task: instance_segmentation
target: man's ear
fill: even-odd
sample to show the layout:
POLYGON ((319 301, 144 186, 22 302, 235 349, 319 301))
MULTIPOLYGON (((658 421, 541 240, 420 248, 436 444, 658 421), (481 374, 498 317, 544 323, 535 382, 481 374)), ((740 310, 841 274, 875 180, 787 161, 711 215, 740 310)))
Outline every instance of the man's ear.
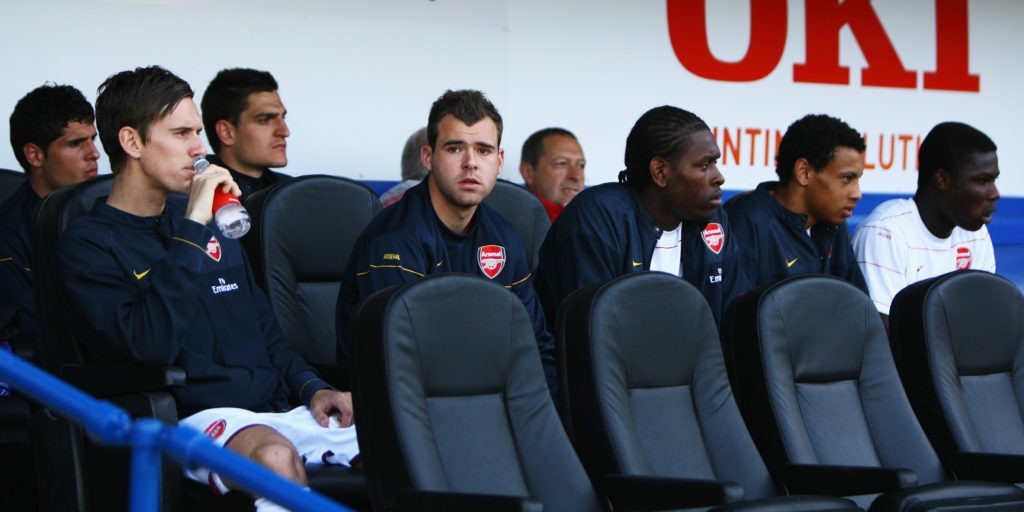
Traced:
POLYGON ((658 186, 664 188, 667 184, 670 167, 667 161, 659 157, 653 157, 649 163, 649 170, 651 177, 653 183, 658 186))
POLYGON ((431 158, 432 154, 432 150, 430 146, 426 145, 421 146, 421 162, 424 167, 428 170, 428 172, 432 171, 431 158))
POLYGON ((30 167, 37 168, 42 166, 45 159, 45 150, 36 144, 29 142, 24 145, 22 149, 23 154, 30 166, 30 167))
POLYGON ((120 145, 127 155, 133 158, 140 158, 142 149, 144 145, 141 139, 141 135, 135 128, 128 126, 123 126, 118 132, 118 137, 120 145))
POLYGON ((814 169, 805 158, 799 158, 794 164, 793 175, 793 179, 802 186, 808 186, 810 179, 810 173, 816 172, 814 169))
POLYGON ((236 136, 235 131, 235 126, 226 120, 218 120, 215 124, 214 128, 215 128, 216 135, 220 141, 222 146, 230 146, 234 145, 234 141, 236 136))
POLYGON ((939 169, 934 173, 933 177, 936 188, 941 191, 946 191, 952 188, 953 177, 950 173, 943 169, 939 169))

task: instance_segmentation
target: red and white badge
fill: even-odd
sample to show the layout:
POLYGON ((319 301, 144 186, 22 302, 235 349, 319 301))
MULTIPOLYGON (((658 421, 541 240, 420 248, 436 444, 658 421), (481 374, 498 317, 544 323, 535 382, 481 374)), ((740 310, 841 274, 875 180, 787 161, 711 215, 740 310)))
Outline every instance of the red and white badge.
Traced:
POLYGON ((956 266, 957 270, 965 270, 971 267, 972 258, 970 248, 961 246, 963 247, 957 247, 956 252, 956 266))
POLYGON ((485 245, 478 248, 478 263, 481 270, 487 277, 493 279, 501 272, 505 265, 506 259, 506 252, 504 247, 496 245, 485 245))
POLYGON ((205 429, 204 434, 210 438, 211 440, 215 440, 223 434, 226 429, 226 421, 223 419, 218 419, 212 423, 205 429))
POLYGON ((725 233, 720 223, 708 223, 702 233, 703 240, 709 249, 716 254, 719 254, 724 246, 725 242, 725 233))
POLYGON ((207 242, 205 253, 215 261, 219 262, 222 256, 221 247, 216 237, 212 236, 208 243, 207 242))

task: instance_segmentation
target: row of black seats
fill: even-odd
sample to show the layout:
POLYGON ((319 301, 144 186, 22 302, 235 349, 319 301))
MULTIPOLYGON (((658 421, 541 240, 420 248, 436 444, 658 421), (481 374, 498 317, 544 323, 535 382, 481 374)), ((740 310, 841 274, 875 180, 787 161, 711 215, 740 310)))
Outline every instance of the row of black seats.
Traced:
MULTIPOLYGON (((875 493, 890 488, 905 487, 915 481, 919 484, 935 480, 934 464, 925 464, 927 470, 913 476, 904 471, 872 471, 863 469, 840 469, 837 478, 820 468, 807 469, 804 464, 849 464, 863 466, 861 459, 848 460, 844 463, 835 459, 833 455, 819 455, 815 450, 832 445, 845 446, 850 452, 857 443, 867 446, 875 440, 855 436, 859 432, 831 431, 815 423, 809 430, 813 435, 805 434, 810 440, 821 440, 822 431, 832 433, 832 439, 839 437, 842 442, 825 442, 822 447, 812 445, 812 450, 779 466, 775 457, 765 452, 766 467, 756 452, 749 449, 749 438, 742 421, 727 428, 724 423, 714 427, 687 431, 679 426, 679 418, 698 417, 695 398, 698 389, 706 389, 697 384, 696 375, 702 375, 700 382, 708 382, 705 370, 716 367, 702 358, 715 356, 709 345, 691 354, 663 352, 680 344, 679 333, 700 333, 717 340, 712 321, 699 315, 678 315, 680 307, 662 299, 661 311, 653 306, 659 302, 648 299, 648 293, 615 291, 613 282, 594 289, 603 294, 645 297, 642 303, 627 301, 625 306, 612 306, 608 313, 593 316, 599 318, 615 318, 625 323, 625 319, 636 322, 627 332, 646 326, 646 334, 634 336, 638 340, 663 343, 663 348, 647 347, 648 355, 638 360, 626 359, 628 372, 620 372, 619 379, 638 377, 640 380, 631 383, 614 407, 620 410, 627 405, 639 416, 624 424, 631 427, 634 435, 643 434, 642 438, 630 442, 648 448, 643 457, 633 459, 639 466, 624 465, 622 468, 594 465, 594 453, 606 459, 611 453, 619 453, 619 450, 583 449, 581 440, 594 437, 585 433, 584 427, 596 426, 598 420, 607 416, 604 412, 580 409, 580 404, 598 403, 597 399, 585 398, 577 392, 562 397, 570 407, 562 419, 580 450, 580 455, 600 488, 617 496, 620 501, 633 495, 633 505, 640 508, 660 508, 654 505, 665 505, 665 499, 681 500, 685 506, 738 499, 742 495, 749 501, 779 492, 776 482, 785 485, 784 492, 853 495, 860 491, 875 493), (732 481, 741 485, 710 484, 706 481, 694 488, 668 485, 660 477, 670 476, 732 481), (715 435, 719 444, 730 448, 725 454, 711 455, 712 448, 700 448, 696 442, 715 435), (636 480, 605 477, 606 474, 659 476, 637 484, 636 480), (641 415, 649 419, 661 417, 666 422, 637 430, 641 415), (686 402, 683 398, 690 398, 691 411, 682 413, 668 406, 686 402), (887 486, 869 487, 859 479, 866 475, 887 486), (690 374, 682 370, 687 364, 676 364, 679 357, 701 362, 690 364, 690 374), (676 382, 668 378, 683 379, 662 389, 653 383, 676 382), (832 487, 820 487, 822 480, 835 482, 832 487), (644 493, 636 494, 636 485, 646 485, 644 493), (646 503, 636 503, 637 495, 649 498, 646 503), (808 452, 818 458, 806 459, 808 452), (678 321, 689 322, 678 326, 678 321), (758 460, 748 459, 752 454, 758 460), (744 450, 745 456, 736 455, 744 450)), ((381 209, 374 194, 363 185, 335 176, 306 176, 253 195, 246 203, 254 217, 255 229, 244 241, 258 279, 267 289, 271 303, 286 333, 303 355, 318 365, 336 384, 345 385, 347 378, 344 369, 333 368, 334 332, 333 330, 334 301, 337 293, 337 283, 353 241, 374 214, 381 209), (335 225, 327 229, 309 219, 338 219, 335 225)), ((51 358, 46 367, 95 395, 105 396, 127 405, 137 414, 156 415, 169 421, 177 420, 169 395, 144 391, 157 390, 184 377, 175 373, 174 369, 135 373, 131 379, 125 377, 129 369, 110 369, 88 365, 73 343, 73 333, 57 332, 61 323, 59 301, 53 290, 52 281, 46 282, 50 275, 48 260, 34 262, 40 312, 50 311, 50 316, 40 320, 52 327, 44 338, 65 344, 44 349, 49 354, 61 358, 55 361, 51 358)), ((410 478, 388 474, 374 480, 375 470, 386 467, 387 456, 372 456, 374 442, 364 436, 394 430, 394 427, 377 427, 370 412, 374 406, 389 403, 375 394, 391 388, 390 384, 377 382, 363 388, 366 399, 357 398, 357 414, 360 419, 361 444, 364 444, 365 460, 370 470, 370 480, 377 483, 372 494, 379 505, 395 503, 386 497, 386 490, 395 488, 427 488, 433 490, 489 491, 537 497, 526 479, 535 480, 533 476, 520 476, 518 484, 509 484, 509 489, 487 487, 495 482, 506 482, 506 471, 527 473, 521 469, 503 470, 495 473, 487 465, 502 458, 495 456, 499 447, 481 443, 481 460, 462 460, 456 465, 476 478, 476 483, 468 486, 460 481, 460 475, 449 475, 437 468, 416 470, 434 482, 425 487, 410 478)), ((54 446, 49 455, 72 469, 71 479, 61 485, 73 486, 70 496, 76 496, 77 506, 61 509, 112 508, 111 503, 123 503, 126 482, 124 470, 86 469, 90 461, 106 465, 112 460, 108 455, 89 456, 94 448, 81 448, 90 444, 78 442, 77 454, 67 464, 67 452, 57 447, 59 443, 49 443, 54 446)), ((824 361, 845 360, 849 354, 839 357, 839 351, 823 347, 824 341, 836 342, 836 332, 848 332, 848 337, 854 341, 878 337, 876 333, 844 331, 838 320, 852 318, 855 310, 864 326, 870 326, 870 319, 878 320, 872 309, 851 310, 830 299, 804 297, 803 292, 793 294, 806 301, 798 303, 835 304, 834 315, 809 318, 802 313, 804 308, 792 308, 792 317, 787 317, 782 325, 791 328, 800 324, 805 334, 816 333, 815 342, 804 341, 809 355, 819 354, 819 358, 824 361)), ((36 254, 52 254, 52 246, 42 246, 47 240, 52 241, 70 219, 91 207, 94 198, 105 194, 109 190, 109 178, 83 184, 54 194, 37 213, 36 232, 36 254)), ((492 435, 479 428, 482 424, 472 422, 468 433, 465 426, 459 423, 457 396, 452 391, 461 385, 455 381, 461 369, 491 368, 467 360, 468 353, 447 352, 449 355, 438 355, 441 367, 430 369, 425 375, 451 376, 442 394, 445 400, 434 400, 434 396, 427 401, 435 404, 426 406, 421 412, 440 407, 433 415, 452 406, 452 418, 442 423, 448 426, 442 435, 450 436, 450 443, 473 438, 474 431, 484 436, 492 435)), ((529 200, 537 201, 524 190, 512 184, 498 185, 506 189, 505 193, 497 193, 489 201, 504 201, 513 214, 502 212, 512 217, 528 246, 536 248, 542 238, 547 219, 542 207, 536 211, 529 200)), ((316 472, 311 473, 312 486, 355 506, 365 506, 365 490, 360 475, 341 475, 329 472, 319 476, 316 472)), ((482 312, 472 314, 458 304, 445 303, 448 313, 457 312, 457 321, 447 322, 462 330, 449 334, 440 328, 436 336, 466 346, 465 340, 472 339, 474 344, 498 331, 496 326, 500 324, 483 322, 478 327, 488 327, 478 333, 472 329, 482 312)), ((842 402, 841 398, 854 396, 849 394, 850 383, 844 382, 831 387, 806 375, 796 376, 791 404, 809 403, 807 399, 817 397, 827 404, 842 402)), ((181 478, 174 479, 178 470, 168 467, 165 481, 165 510, 181 509, 181 478)), ((715 420, 726 423, 728 417, 736 414, 726 413, 730 408, 729 387, 726 382, 723 393, 721 383, 716 388, 717 394, 709 402, 712 406, 715 420)), ((563 355, 563 391, 573 390, 574 375, 586 375, 568 366, 574 359, 574 351, 583 346, 575 340, 561 346, 574 349, 563 355)), ((794 510, 794 507, 848 506, 847 502, 819 501, 821 498, 801 498, 803 504, 792 501, 792 498, 782 498, 782 503, 769 504, 779 510, 794 510)), ((582 324, 560 320, 557 326, 563 340, 582 334, 582 324)), ((735 379, 735 375, 750 375, 747 371, 733 371, 733 385, 745 416, 749 417, 744 399, 743 385, 735 379)), ((867 466, 906 467, 890 460, 890 451, 874 446, 874 450, 884 452, 884 457, 876 454, 877 461, 867 466)), ((462 457, 463 450, 453 446, 440 450, 427 447, 438 452, 435 456, 462 457)), ((888 493, 888 499, 919 500, 920 494, 888 493)), ((427 502, 413 500, 411 503, 419 506, 432 500, 451 505, 448 495, 434 495, 427 502)), ((378 379, 402 374, 393 372, 368 371, 363 374, 378 379)), ((998 503, 1006 500, 1005 495, 974 500, 995 501, 995 507, 1017 506, 998 503)), ((841 418, 825 415, 820 421, 835 421, 843 428, 851 427, 841 418)), ((963 484, 949 489, 939 485, 941 493, 965 493, 963 484)), ((731 362, 745 360, 736 356, 735 344, 726 344, 731 362)), ((981 495, 993 491, 997 496, 1008 490, 982 485, 981 495)), ((421 325, 434 325, 438 320, 426 315, 416 320, 421 325)), ((558 502, 547 503, 549 510, 571 510, 558 502)), ((984 463, 974 459, 974 467, 990 469, 994 466, 986 460, 984 463)), ((533 402, 525 416, 536 415, 539 406, 533 402)), ((691 306, 681 308, 686 311, 704 311, 693 305, 694 298, 680 300, 691 300, 691 306)), ((471 399, 468 412, 483 415, 471 399)), ((896 447, 904 449, 901 434, 894 435, 896 447)), ((1003 396, 1012 396, 1012 386, 1003 388, 1003 396)), ((557 482, 557 478, 541 477, 541 482, 557 482)), ((869 497, 856 498, 862 506, 868 503, 869 497)), ((565 451, 548 447, 552 453, 566 455, 565 451)), ((966 473, 958 468, 955 477, 965 478, 966 473)), ((423 375, 411 367, 402 368, 414 372, 406 375, 423 375)), ((375 368, 359 361, 357 368, 375 368)), ((715 424, 711 419, 703 418, 701 424, 715 424)), ((770 401, 761 399, 751 401, 763 405, 770 401)), ((990 475, 972 476, 996 481, 990 475)), ((1019 317, 1020 301, 1013 303, 1019 317)), ((550 434, 537 434, 550 442, 550 434)), ((732 325, 753 325, 745 322, 732 322, 732 325)), ((894 313, 894 333, 899 325, 894 313)), ((620 360, 627 354, 618 348, 620 360)), ((758 431, 753 431, 759 442, 762 440, 758 431)), ((523 442, 519 439, 512 445, 518 447, 523 442)), ((510 430, 511 435, 520 431, 514 427, 510 430)), ((211 505, 223 509, 222 502, 211 505)), ((674 279, 675 286, 686 284, 674 279)), ((436 300, 429 304, 443 307, 436 300)), ((561 457, 563 460, 574 460, 575 457, 561 457)), ((743 507, 755 506, 745 501, 743 507)), ((874 434, 875 426, 866 429, 874 434)), ((713 344, 721 357, 717 342, 713 344)), ((704 304, 697 294, 698 305, 704 304)), ((520 413, 507 413, 518 418, 520 413)), ((479 383, 477 390, 487 387, 479 383)), ((920 471, 917 465, 908 468, 920 471)), ((486 502, 485 509, 494 509, 486 502)), ((50 430, 50 442, 55 434, 50 430)), ((430 394, 417 395, 424 399, 430 394)), ((550 474, 541 470, 538 475, 550 474)), ((67 494, 69 489, 58 489, 67 494)), ((510 501, 521 505, 521 500, 510 501)), ((914 389, 907 384, 908 392, 914 389)), ((196 504, 187 505, 192 510, 196 504)), ((391 444, 393 451, 398 444, 391 444)), ((437 440, 433 433, 429 438, 437 440)))
POLYGON ((928 345, 930 370, 946 398, 913 405, 919 410, 940 410, 956 431, 957 443, 944 444, 942 430, 923 432, 903 391, 882 324, 869 298, 844 281, 822 276, 800 276, 744 294, 728 312, 725 344, 729 367, 709 309, 697 290, 679 279, 656 273, 635 273, 575 292, 561 307, 557 322, 561 351, 562 399, 568 406, 561 422, 549 400, 525 312, 511 296, 482 279, 456 275, 433 276, 371 296, 357 312, 353 370, 360 442, 375 506, 382 510, 646 510, 717 506, 716 510, 1022 510, 1024 491, 1008 482, 1024 482, 1022 472, 996 472, 992 463, 1021 459, 1020 414, 1012 381, 1023 333, 1019 318, 1024 304, 1017 287, 990 273, 964 272, 925 282, 902 294, 893 310, 896 350, 908 381, 922 377, 909 361, 928 345), (948 457, 998 449, 999 455, 974 453, 969 464, 942 465, 928 438, 948 457), (981 296, 1011 303, 1004 311, 979 315, 981 296), (829 314, 806 315, 806 304, 829 310, 829 314), (1011 441, 979 440, 979 436, 1011 436, 1011 441), (955 408, 974 410, 958 416, 955 408), (955 362, 966 351, 967 363, 955 362))

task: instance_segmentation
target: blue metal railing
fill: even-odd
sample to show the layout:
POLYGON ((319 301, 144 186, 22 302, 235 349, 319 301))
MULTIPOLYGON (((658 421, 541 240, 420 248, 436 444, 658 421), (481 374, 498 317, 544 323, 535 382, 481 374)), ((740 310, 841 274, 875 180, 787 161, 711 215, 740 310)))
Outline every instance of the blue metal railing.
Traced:
POLYGON ((324 511, 347 512, 351 510, 315 492, 308 491, 232 451, 219 448, 199 431, 166 424, 154 419, 139 419, 133 422, 127 412, 106 401, 96 399, 13 355, 0 349, 0 379, 5 380, 17 391, 78 422, 97 440, 110 446, 129 446, 132 450, 131 463, 130 510, 134 512, 159 511, 161 451, 183 467, 207 467, 238 486, 294 511, 324 511))

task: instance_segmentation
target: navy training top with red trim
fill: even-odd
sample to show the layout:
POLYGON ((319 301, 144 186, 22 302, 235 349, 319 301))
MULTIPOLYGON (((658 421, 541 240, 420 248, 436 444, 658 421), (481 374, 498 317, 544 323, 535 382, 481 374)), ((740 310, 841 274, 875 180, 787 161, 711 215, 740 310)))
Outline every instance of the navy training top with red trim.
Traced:
POLYGON ((848 229, 845 223, 840 225, 818 222, 812 227, 809 237, 806 228, 807 216, 788 210, 771 195, 770 191, 778 186, 778 182, 763 182, 753 191, 737 196, 727 204, 727 210, 735 236, 740 240, 742 257, 753 286, 775 281, 789 276, 803 274, 825 274, 843 278, 867 293, 867 286, 853 250, 848 229))
POLYGON ((288 410, 290 403, 308 404, 315 390, 331 388, 288 344, 261 289, 256 284, 238 241, 215 236, 211 228, 184 218, 185 198, 169 198, 163 215, 142 218, 107 205, 104 198, 99 199, 91 212, 73 221, 59 240, 56 256, 61 298, 66 302, 70 325, 91 357, 104 362, 179 366, 187 372, 187 384, 171 390, 183 415, 214 407, 237 407, 259 412, 288 410))
POLYGON ((429 194, 429 175, 422 182, 406 191, 402 199, 382 211, 369 223, 357 240, 342 279, 338 297, 336 325, 338 344, 338 364, 348 367, 348 331, 350 319, 357 305, 375 291, 439 272, 456 272, 488 277, 515 293, 523 303, 531 319, 549 385, 553 386, 555 381, 554 350, 553 338, 547 330, 543 313, 536 297, 524 247, 515 229, 495 210, 485 204, 479 204, 467 234, 457 234, 450 231, 435 214, 429 194))
POLYGON ((0 207, 0 304, 17 306, 22 311, 18 334, 14 337, 16 345, 31 347, 36 337, 35 305, 31 264, 31 230, 33 213, 35 208, 41 200, 26 179, 0 207))
MULTIPOLYGON (((536 288, 547 315, 555 315, 562 301, 575 290, 629 273, 650 270, 654 249, 663 231, 657 225, 631 186, 619 183, 607 183, 585 189, 569 203, 551 226, 540 249, 536 288)), ((719 206, 708 223, 682 221, 682 278, 697 288, 706 299, 718 325, 726 306, 738 293, 746 289, 747 278, 741 265, 738 250, 723 209, 719 206)))

